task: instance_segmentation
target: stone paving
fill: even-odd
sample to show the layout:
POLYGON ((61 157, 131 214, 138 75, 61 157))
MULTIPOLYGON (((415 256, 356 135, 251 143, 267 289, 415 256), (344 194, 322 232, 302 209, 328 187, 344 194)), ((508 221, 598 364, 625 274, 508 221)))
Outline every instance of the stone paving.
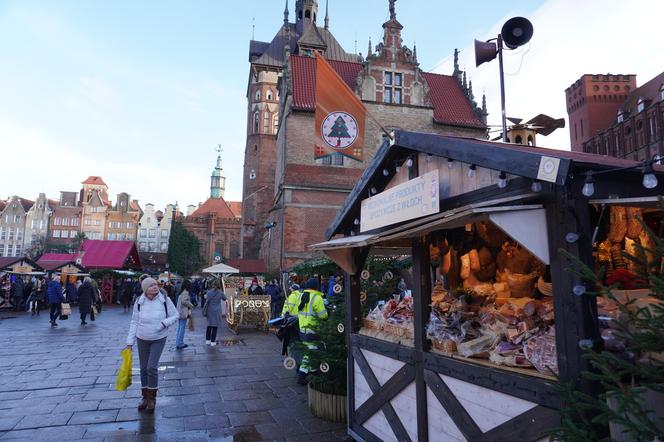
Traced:
POLYGON ((222 326, 218 338, 220 343, 216 348, 204 345, 205 320, 196 309, 197 331, 186 333, 185 342, 190 346, 183 350, 175 350, 173 328, 161 359, 159 395, 155 415, 146 415, 135 410, 141 393, 137 367, 139 357, 134 349, 134 383, 127 391, 119 392, 114 388, 130 317, 118 307, 105 308, 95 322, 81 327, 75 307, 71 317, 56 328, 49 327, 48 312, 42 312, 40 317, 5 311, 0 314, 0 440, 60 441, 79 440, 110 441, 204 441, 209 440, 232 441, 325 441, 346 439, 345 425, 329 423, 313 417, 307 411, 307 389, 296 384, 294 372, 283 368, 280 353, 280 343, 274 336, 244 329, 237 337, 222 326))

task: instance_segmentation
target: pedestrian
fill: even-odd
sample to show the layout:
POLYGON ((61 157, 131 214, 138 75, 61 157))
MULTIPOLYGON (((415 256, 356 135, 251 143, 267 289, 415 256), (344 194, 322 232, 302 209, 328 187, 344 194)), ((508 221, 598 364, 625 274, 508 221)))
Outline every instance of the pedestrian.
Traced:
POLYGON ((207 319, 208 326, 206 332, 206 345, 216 346, 216 342, 217 330, 222 322, 222 309, 221 302, 226 300, 226 296, 220 289, 220 283, 218 279, 214 279, 208 283, 208 289, 206 293, 205 304, 203 310, 203 314, 207 319))
POLYGON ((67 277, 65 286, 66 290, 66 296, 68 301, 75 304, 78 302, 78 298, 76 286, 74 282, 69 278, 68 279, 67 277))
POLYGON ((11 285, 10 291, 14 309, 14 311, 20 311, 20 305, 23 299, 24 283, 23 279, 19 276, 16 276, 15 279, 11 285))
POLYGON ((184 338, 187 321, 191 316, 193 307, 193 305, 190 300, 189 292, 191 289, 191 284, 189 280, 185 280, 181 285, 182 290, 178 297, 177 308, 179 314, 178 327, 176 337, 176 349, 182 349, 188 347, 188 345, 184 343, 184 338))
POLYGON ((131 349, 135 341, 137 342, 140 368, 140 372, 142 399, 138 406, 138 410, 144 410, 149 413, 154 413, 158 388, 158 370, 159 362, 168 334, 168 328, 177 322, 179 315, 177 310, 169 298, 161 293, 156 280, 149 277, 143 280, 141 285, 143 293, 134 305, 129 331, 126 342, 127 348, 131 349))
POLYGON ((249 288, 248 292, 249 296, 265 295, 263 290, 259 285, 257 277, 254 276, 252 280, 251 286, 249 288))
POLYGON ((307 349, 301 363, 298 372, 298 384, 306 385, 307 381, 307 377, 309 373, 316 371, 316 368, 310 366, 310 360, 307 353, 318 350, 319 347, 317 331, 317 326, 320 320, 327 319, 328 315, 324 302, 323 293, 319 291, 319 283, 316 278, 312 278, 307 281, 305 289, 300 298, 300 303, 298 307, 299 338, 307 349))
POLYGON ((89 313, 93 320, 92 307, 94 296, 94 288, 91 282, 91 277, 85 277, 83 282, 78 289, 78 298, 79 304, 78 304, 81 322, 81 325, 87 325, 86 318, 89 313))
POLYGON ((40 311, 44 305, 46 296, 46 292, 47 284, 46 280, 41 276, 37 281, 35 287, 35 291, 36 295, 35 300, 35 304, 34 308, 38 317, 40 315, 40 311))
POLYGON ((48 299, 50 306, 50 318, 51 326, 56 328, 57 324, 56 321, 60 316, 61 309, 61 305, 65 300, 63 293, 62 287, 60 283, 60 276, 56 275, 53 275, 52 280, 49 282, 47 292, 48 299))
POLYGON ((130 311, 133 298, 134 294, 134 286, 132 280, 128 278, 122 288, 121 300, 123 305, 123 312, 125 313, 130 311))
POLYGON ((272 279, 270 283, 265 290, 266 294, 270 296, 271 300, 271 318, 273 319, 277 317, 281 311, 283 306, 284 300, 283 293, 281 289, 278 284, 276 279, 272 279))

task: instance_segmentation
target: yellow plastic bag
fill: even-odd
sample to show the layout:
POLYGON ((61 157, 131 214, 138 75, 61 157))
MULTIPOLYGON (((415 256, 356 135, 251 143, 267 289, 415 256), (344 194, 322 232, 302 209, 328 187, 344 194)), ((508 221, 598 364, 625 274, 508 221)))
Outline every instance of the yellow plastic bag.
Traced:
POLYGON ((126 347, 122 352, 122 363, 119 371, 116 383, 116 390, 121 391, 125 391, 132 383, 132 350, 126 347))

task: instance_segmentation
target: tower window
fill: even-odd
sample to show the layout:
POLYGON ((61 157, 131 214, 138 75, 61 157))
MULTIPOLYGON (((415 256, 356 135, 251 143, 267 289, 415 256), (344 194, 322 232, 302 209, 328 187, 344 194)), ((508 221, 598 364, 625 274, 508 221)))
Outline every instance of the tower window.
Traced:
POLYGON ((261 97, 261 93, 260 90, 257 90, 255 94, 255 101, 260 101, 261 97))
POLYGON ((258 132, 259 134, 259 123, 260 125, 259 117, 259 113, 257 110, 254 114, 253 129, 253 133, 257 134, 258 132))
POLYGON ((266 111, 265 113, 264 111, 264 120, 263 124, 264 128, 264 133, 270 134, 270 124, 271 120, 270 117, 270 113, 266 111))
POLYGON ((311 12, 310 10, 306 10, 305 13, 305 18, 309 18, 310 20, 311 16, 311 12))
POLYGON ((279 118, 278 114, 274 114, 273 119, 273 133, 276 134, 278 133, 279 122, 279 118))
POLYGON ((267 94, 266 96, 267 100, 273 100, 273 94, 271 90, 268 90, 267 94))

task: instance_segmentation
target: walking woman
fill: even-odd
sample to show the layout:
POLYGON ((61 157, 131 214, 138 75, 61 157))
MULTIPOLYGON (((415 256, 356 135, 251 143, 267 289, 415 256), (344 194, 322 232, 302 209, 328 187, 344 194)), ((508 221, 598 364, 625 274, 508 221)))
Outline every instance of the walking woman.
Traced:
POLYGON ((53 275, 52 280, 49 282, 47 292, 48 299, 50 306, 50 319, 52 328, 58 325, 56 321, 60 315, 61 309, 61 305, 65 300, 63 293, 62 287, 60 283, 60 276, 56 275, 53 275))
POLYGON ((142 400, 138 406, 138 410, 144 410, 149 413, 153 413, 155 408, 158 385, 158 370, 159 362, 168 334, 168 328, 176 323, 179 317, 178 312, 171 300, 160 292, 157 281, 149 277, 143 280, 141 285, 143 293, 134 304, 132 318, 126 343, 127 348, 131 349, 136 339, 139 354, 142 400))
POLYGON ((207 317, 208 326, 206 332, 206 345, 216 346, 216 342, 217 330, 222 322, 222 309, 221 302, 226 300, 226 296, 220 289, 220 283, 218 279, 213 279, 208 285, 208 290, 205 296, 205 305, 203 311, 203 315, 207 317))
POLYGON ((188 347, 188 345, 184 343, 184 338, 187 321, 190 317, 192 313, 193 305, 191 302, 190 297, 191 284, 189 280, 185 280, 182 284, 182 292, 179 294, 177 302, 177 309, 179 314, 178 327, 176 337, 176 349, 182 349, 188 347))
POLYGON ((81 325, 87 325, 86 318, 89 313, 92 319, 94 319, 91 314, 92 310, 92 306, 94 294, 94 288, 91 282, 91 277, 85 277, 83 283, 79 286, 78 290, 79 310, 81 322, 81 325))

